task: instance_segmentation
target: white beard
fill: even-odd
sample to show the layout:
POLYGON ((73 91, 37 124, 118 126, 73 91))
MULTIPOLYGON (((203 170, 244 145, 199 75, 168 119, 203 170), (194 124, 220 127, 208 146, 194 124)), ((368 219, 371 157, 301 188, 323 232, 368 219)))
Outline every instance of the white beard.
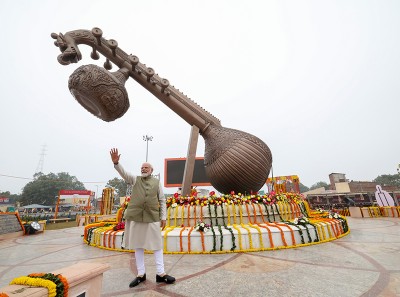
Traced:
POLYGON ((147 177, 151 175, 151 173, 142 173, 141 176, 143 177, 147 177))

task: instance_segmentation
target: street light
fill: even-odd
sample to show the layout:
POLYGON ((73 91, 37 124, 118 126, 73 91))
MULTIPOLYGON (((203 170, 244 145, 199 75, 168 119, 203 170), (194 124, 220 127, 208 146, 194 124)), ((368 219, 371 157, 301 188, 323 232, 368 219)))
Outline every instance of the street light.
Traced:
POLYGON ((151 141, 152 141, 153 137, 151 136, 145 135, 144 137, 143 135, 143 140, 146 141, 146 163, 148 160, 148 142, 151 141))

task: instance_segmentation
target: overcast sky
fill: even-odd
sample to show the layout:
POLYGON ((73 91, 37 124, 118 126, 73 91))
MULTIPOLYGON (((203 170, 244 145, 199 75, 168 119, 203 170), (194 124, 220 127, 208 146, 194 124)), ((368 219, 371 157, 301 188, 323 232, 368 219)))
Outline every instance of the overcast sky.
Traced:
MULTIPOLYGON (((78 63, 62 67, 57 61, 59 51, 49 34, 97 27, 102 28, 105 39, 115 39, 124 52, 138 56, 140 60, 205 109, 220 119, 223 126, 245 131, 262 139, 272 150, 274 176, 296 174, 307 187, 319 181, 327 182, 330 172, 344 173, 349 180, 369 181, 383 174, 395 174, 400 160, 399 114, 400 106, 400 1, 351 1, 268 1, 155 1, 54 1, 2 0, 0 14, 1 40, 0 192, 7 191, 18 195, 39 168, 44 174, 66 172, 83 182, 88 190, 101 190, 108 180, 118 176, 110 162, 109 149, 119 147, 123 167, 137 174, 147 154, 143 135, 154 136, 149 145, 149 160, 164 180, 164 158, 186 157, 190 131, 187 123, 131 78, 126 83, 131 107, 121 119, 108 123, 96 118, 77 103, 68 90, 68 78, 77 67, 87 64, 103 65, 105 59, 91 60, 88 46, 79 45, 84 58, 78 63)), ((204 156, 204 140, 200 137, 196 156, 204 156)), ((164 189, 168 193, 175 189, 164 189)))

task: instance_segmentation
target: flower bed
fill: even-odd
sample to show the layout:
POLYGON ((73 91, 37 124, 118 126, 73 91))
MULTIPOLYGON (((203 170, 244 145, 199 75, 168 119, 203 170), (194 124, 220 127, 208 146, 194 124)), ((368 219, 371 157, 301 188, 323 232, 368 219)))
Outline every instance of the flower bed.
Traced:
MULTIPOLYGON (((336 213, 334 214, 322 211, 311 212, 307 203, 300 194, 292 193, 286 193, 266 195, 247 195, 236 194, 217 196, 212 191, 208 197, 182 197, 177 194, 167 199, 167 226, 162 232, 165 253, 219 253, 257 251, 302 246, 330 241, 345 235, 349 232, 346 219, 336 213)), ((91 245, 112 250, 131 251, 124 249, 122 223, 116 222, 102 222, 85 226, 84 241, 91 245)))

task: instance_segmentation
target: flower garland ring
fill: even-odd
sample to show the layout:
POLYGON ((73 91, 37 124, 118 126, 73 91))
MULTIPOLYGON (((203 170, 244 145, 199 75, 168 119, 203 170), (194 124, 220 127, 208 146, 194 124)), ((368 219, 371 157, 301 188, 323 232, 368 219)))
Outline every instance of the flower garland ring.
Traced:
POLYGON ((51 273, 32 273, 27 276, 23 276, 15 278, 10 282, 10 285, 21 285, 37 287, 43 287, 48 289, 48 297, 68 297, 68 291, 69 287, 67 279, 60 274, 55 275, 51 273))

